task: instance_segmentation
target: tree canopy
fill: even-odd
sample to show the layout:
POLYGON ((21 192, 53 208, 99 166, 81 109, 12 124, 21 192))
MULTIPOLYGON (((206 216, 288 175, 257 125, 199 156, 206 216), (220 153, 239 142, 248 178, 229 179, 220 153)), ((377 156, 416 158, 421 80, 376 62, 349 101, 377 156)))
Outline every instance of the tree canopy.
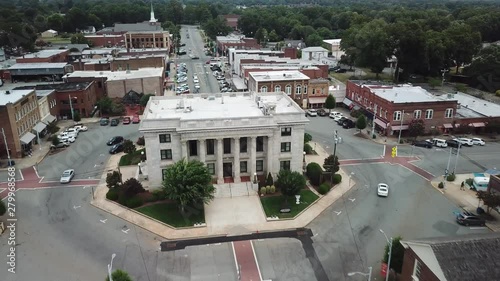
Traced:
POLYGON ((297 195, 300 191, 300 190, 306 186, 306 181, 304 177, 301 173, 293 171, 287 170, 281 170, 278 174, 276 184, 275 182, 276 187, 280 189, 281 193, 286 197, 297 195))

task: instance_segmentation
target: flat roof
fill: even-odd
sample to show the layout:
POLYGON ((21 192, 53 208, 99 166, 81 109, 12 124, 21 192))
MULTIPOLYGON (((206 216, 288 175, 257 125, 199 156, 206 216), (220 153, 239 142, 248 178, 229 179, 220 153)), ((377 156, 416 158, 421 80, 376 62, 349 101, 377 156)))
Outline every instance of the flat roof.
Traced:
POLYGON ((90 49, 88 50, 84 50, 82 51, 82 55, 97 54, 110 54, 116 49, 90 49))
POLYGON ((68 73, 65 77, 73 77, 71 78, 78 77, 85 78, 98 77, 102 77, 107 78, 108 81, 130 79, 144 78, 153 77, 161 77, 163 74, 163 68, 142 68, 137 70, 121 71, 76 71, 72 73, 68 73))
POLYGON ((452 95, 456 99, 460 105, 460 111, 457 111, 457 113, 467 115, 463 117, 476 117, 473 115, 492 117, 496 117, 500 116, 500 105, 466 94, 459 92, 452 95))
POLYGON ((302 51, 311 52, 328 52, 328 50, 322 47, 317 46, 315 47, 309 47, 302 49, 302 51))
POLYGON ((46 90, 36 90, 36 96, 39 98, 45 97, 45 96, 49 95, 55 91, 54 89, 48 89, 46 90))
POLYGON ((293 70, 291 71, 280 71, 258 72, 249 72, 249 76, 253 77, 257 82, 266 81, 273 81, 280 80, 278 81, 289 80, 309 80, 310 78, 306 75, 300 72, 300 71, 293 70))
POLYGON ((148 110, 144 111, 143 120, 166 119, 180 119, 181 121, 194 120, 244 118, 261 117, 265 116, 257 101, 257 96, 259 96, 262 103, 276 105, 275 114, 300 113, 304 112, 296 103, 283 93, 270 93, 262 95, 258 95, 249 93, 232 93, 230 94, 214 94, 201 94, 171 97, 159 96, 151 97, 148 103, 148 110), (185 110, 184 107, 190 107, 192 110, 185 110))
POLYGON ((67 63, 17 63, 8 68, 11 69, 46 69, 63 68, 67 65, 69 64, 67 63))
POLYGON ((22 57, 18 57, 18 59, 29 58, 48 58, 65 52, 69 50, 66 49, 46 49, 48 50, 43 50, 33 53, 27 54, 22 57))
POLYGON ((331 45, 339 45, 342 39, 326 39, 322 41, 324 42, 331 45))
MULTIPOLYGON (((365 85, 361 87, 366 87, 370 88, 371 92, 380 97, 390 102, 399 103, 409 103, 428 102, 432 102, 443 101, 443 99, 430 93, 426 90, 421 87, 417 86, 403 85, 391 86, 369 85, 365 85)), ((450 100, 455 100, 453 99, 447 99, 450 100)))
POLYGON ((28 90, 12 90, 6 91, 0 90, 0 106, 4 106, 9 103, 15 103, 24 97, 30 94, 34 91, 34 89, 30 89, 28 90), (9 92, 9 94, 6 93, 9 92))

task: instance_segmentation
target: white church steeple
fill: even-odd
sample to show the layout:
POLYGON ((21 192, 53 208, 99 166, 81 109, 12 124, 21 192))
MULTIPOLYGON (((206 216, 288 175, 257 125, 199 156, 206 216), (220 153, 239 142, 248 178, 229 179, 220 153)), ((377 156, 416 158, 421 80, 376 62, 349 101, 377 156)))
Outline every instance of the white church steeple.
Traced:
POLYGON ((150 21, 148 22, 152 23, 156 23, 157 21, 156 17, 155 19, 154 13, 152 1, 151 2, 151 8, 150 17, 150 21))

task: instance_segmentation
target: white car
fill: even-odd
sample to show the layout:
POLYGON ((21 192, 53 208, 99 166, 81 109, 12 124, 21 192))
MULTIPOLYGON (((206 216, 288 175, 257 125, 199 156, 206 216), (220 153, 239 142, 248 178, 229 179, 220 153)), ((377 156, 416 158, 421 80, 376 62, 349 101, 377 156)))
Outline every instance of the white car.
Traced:
POLYGON ((473 146, 473 144, 472 139, 466 138, 456 138, 458 139, 453 139, 455 140, 462 144, 462 145, 469 146, 469 147, 473 146))
POLYGON ((485 141, 483 139, 479 138, 472 138, 472 142, 474 145, 478 145, 483 146, 485 145, 485 141))
POLYGON ((199 90, 201 88, 199 84, 195 84, 194 86, 196 90, 197 88, 199 90))
POLYGON ((62 142, 73 143, 77 140, 76 139, 73 135, 66 135, 68 134, 62 136, 58 136, 59 141, 62 142))
POLYGON ((199 84, 199 79, 198 78, 194 78, 193 81, 193 83, 197 84, 198 82, 199 84))
POLYGON ((341 115, 338 115, 334 117, 333 116, 333 120, 337 122, 338 121, 345 116, 341 115))
POLYGON ((62 175, 60 179, 60 183, 67 183, 71 182, 72 178, 74 177, 75 173, 74 169, 68 169, 70 170, 65 170, 62 175))
POLYGON ((383 197, 387 197, 389 193, 389 188, 387 184, 383 183, 379 183, 377 189, 377 195, 383 197))
POLYGON ((331 112, 329 115, 329 117, 335 119, 336 117, 340 117, 339 118, 343 116, 342 113, 337 112, 333 111, 335 112, 331 112))
POLYGON ((318 115, 317 110, 315 109, 310 109, 308 110, 307 110, 306 114, 309 116, 313 117, 317 117, 318 115))

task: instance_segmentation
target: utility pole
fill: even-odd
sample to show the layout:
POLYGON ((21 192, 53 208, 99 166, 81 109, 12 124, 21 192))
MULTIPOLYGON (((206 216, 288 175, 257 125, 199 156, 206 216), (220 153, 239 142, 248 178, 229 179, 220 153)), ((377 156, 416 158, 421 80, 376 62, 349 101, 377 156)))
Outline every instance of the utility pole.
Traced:
POLYGON ((68 93, 70 107, 71 111, 71 115, 73 121, 74 119, 74 112, 72 104, 72 98, 68 93))
POLYGON ((11 166, 11 159, 8 145, 5 133, 3 127, 2 129, 2 133, 5 145, 6 150, 7 152, 8 162, 8 166, 11 166))
POLYGON ((456 156, 454 168, 453 173, 454 175, 457 167, 457 165, 460 152, 461 144, 462 143, 458 143, 458 147, 456 156))

